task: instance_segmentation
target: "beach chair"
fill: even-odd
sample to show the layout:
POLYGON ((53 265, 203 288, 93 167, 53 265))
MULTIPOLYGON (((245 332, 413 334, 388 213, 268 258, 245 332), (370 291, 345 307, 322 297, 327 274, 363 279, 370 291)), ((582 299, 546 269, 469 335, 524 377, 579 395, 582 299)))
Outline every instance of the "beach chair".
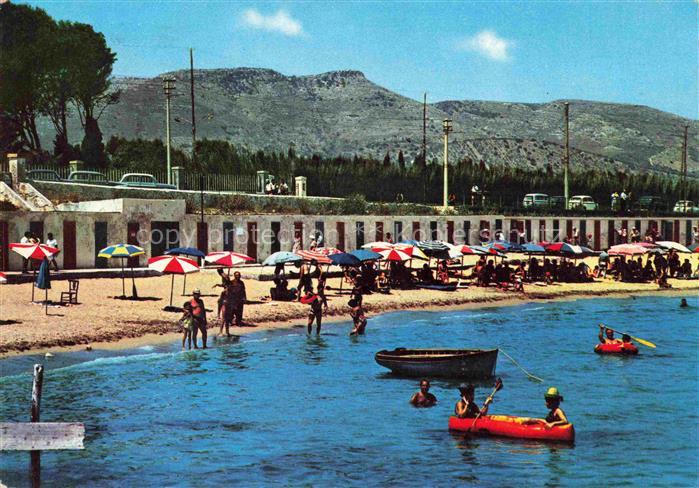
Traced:
POLYGON ((60 300, 61 304, 78 304, 78 300, 79 280, 75 279, 76 280, 68 280, 69 284, 69 290, 67 291, 61 292, 60 300))

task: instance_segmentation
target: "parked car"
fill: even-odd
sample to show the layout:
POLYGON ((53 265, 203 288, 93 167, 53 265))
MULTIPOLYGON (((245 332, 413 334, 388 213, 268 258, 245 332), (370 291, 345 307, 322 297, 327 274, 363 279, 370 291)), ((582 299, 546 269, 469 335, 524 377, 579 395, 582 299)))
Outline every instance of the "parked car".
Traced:
POLYGON ((585 195, 577 195, 569 198, 569 209, 580 209, 588 211, 593 211, 598 209, 598 205, 591 196, 585 195))
POLYGON ((565 209, 565 197, 563 196, 553 196, 549 197, 549 204, 550 208, 555 209, 565 209))
POLYGON ((667 204, 665 200, 661 197, 657 196, 641 196, 637 203, 638 210, 644 211, 648 211, 667 210, 667 204))
POLYGON ((523 199, 523 208, 538 207, 545 207, 549 205, 549 197, 547 194, 539 193, 531 193, 525 195, 523 199))
POLYGON ((687 200, 681 200, 676 202, 673 208, 673 213, 678 213, 699 214, 699 207, 697 207, 693 201, 687 200))
POLYGON ((57 172, 52 170, 42 169, 38 169, 26 172, 26 178, 30 180, 37 181, 54 181, 59 182, 63 180, 57 172))
POLYGON ((67 181, 74 183, 85 183, 99 185, 113 186, 113 183, 109 181, 105 175, 99 172, 93 171, 74 171, 69 174, 67 181))
POLYGON ((142 188, 177 189, 176 186, 158 182, 156 178, 151 174, 139 173, 128 173, 123 175, 121 179, 117 184, 118 186, 122 186, 142 188))

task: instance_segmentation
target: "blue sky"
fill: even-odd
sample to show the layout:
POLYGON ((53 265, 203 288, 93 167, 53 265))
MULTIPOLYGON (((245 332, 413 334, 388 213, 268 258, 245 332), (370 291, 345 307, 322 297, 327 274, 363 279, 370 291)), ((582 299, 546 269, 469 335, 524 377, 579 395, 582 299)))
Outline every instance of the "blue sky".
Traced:
POLYGON ((46 9, 53 17, 89 23, 104 34, 118 57, 114 72, 118 75, 151 76, 188 66, 188 47, 194 47, 196 68, 249 66, 271 68, 288 75, 312 74, 339 69, 360 69, 372 81, 417 100, 427 91, 429 100, 470 99, 527 102, 540 102, 563 98, 620 102, 646 105, 698 119, 699 26, 698 1, 664 2, 527 2, 357 1, 251 2, 179 0, 142 1, 50 0, 25 2, 46 9))

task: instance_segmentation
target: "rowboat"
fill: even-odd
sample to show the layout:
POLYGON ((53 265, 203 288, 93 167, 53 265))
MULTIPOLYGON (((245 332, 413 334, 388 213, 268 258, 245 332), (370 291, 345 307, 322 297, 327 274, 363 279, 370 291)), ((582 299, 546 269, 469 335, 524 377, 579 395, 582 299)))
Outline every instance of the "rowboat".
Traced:
POLYGON ((449 422, 449 429, 455 431, 466 432, 475 434, 523 439, 532 439, 573 443, 575 436, 575 431, 573 425, 569 424, 547 428, 543 419, 534 419, 503 415, 484 415, 477 419, 450 417, 449 422))
POLYGON ((457 283, 451 284, 417 284, 416 287, 420 289, 424 289, 438 291, 456 291, 457 287, 457 283))
POLYGON ((441 377, 452 378, 485 379, 492 377, 495 372, 498 353, 498 349, 487 350, 473 349, 414 349, 398 348, 392 351, 384 350, 377 352, 374 358, 378 364, 389 369, 396 375, 416 377, 441 377))

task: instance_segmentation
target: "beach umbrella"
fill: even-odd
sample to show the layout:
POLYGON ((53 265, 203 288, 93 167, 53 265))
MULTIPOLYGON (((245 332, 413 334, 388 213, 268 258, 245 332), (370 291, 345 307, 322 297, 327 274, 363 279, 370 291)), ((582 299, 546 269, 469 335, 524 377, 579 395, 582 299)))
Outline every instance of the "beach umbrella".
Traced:
POLYGON ((319 247, 314 250, 314 252, 327 256, 329 256, 335 254, 342 253, 343 251, 333 247, 319 247))
POLYGON ((26 259, 42 260, 45 258, 49 258, 59 253, 60 249, 43 244, 37 243, 30 243, 26 244, 20 243, 11 243, 9 246, 10 250, 14 251, 26 259))
POLYGON ((504 254, 495 248, 491 247, 492 248, 487 248, 483 246, 473 245, 472 244, 471 248, 476 251, 481 253, 483 255, 488 255, 496 257, 502 257, 502 258, 506 257, 505 254, 504 254))
POLYGON ((187 274, 200 271, 200 269, 196 262, 188 258, 172 255, 166 255, 149 258, 148 262, 148 267, 163 274, 172 274, 170 301, 169 307, 172 308, 172 304, 174 285, 174 276, 177 274, 187 274))
POLYGON ((449 245, 443 241, 435 240, 422 240, 417 242, 417 247, 421 250, 428 256, 433 256, 438 253, 444 254, 444 252, 449 252, 449 245))
POLYGON ((387 249, 379 252, 383 260, 389 261, 400 262, 412 259, 412 255, 407 253, 400 249, 387 249))
POLYGON ((36 280, 35 284, 37 288, 45 290, 45 300, 44 302, 46 315, 48 315, 48 291, 51 287, 51 283, 49 261, 46 256, 42 261, 36 280))
POLYGON ((194 257, 201 258, 206 258, 206 254, 200 250, 196 248, 190 247, 179 247, 177 248, 173 248, 165 251, 164 254, 167 255, 177 255, 194 257))
MULTIPOLYGON (((164 254, 167 255, 175 255, 193 257, 204 259, 206 256, 206 254, 200 250, 196 248, 190 247, 177 247, 165 251, 164 254)), ((186 292, 186 274, 184 275, 183 284, 182 295, 184 296, 186 292)))
POLYGON ((303 260, 303 258, 297 254, 285 251, 281 251, 272 254, 265 259, 262 263, 262 266, 275 266, 280 264, 293 263, 298 262, 303 260))
POLYGON ((609 248, 608 253, 611 256, 624 256, 641 255, 647 253, 649 250, 649 248, 635 244, 619 244, 609 248))
POLYGON ((507 241, 494 241, 486 244, 482 247, 489 248, 494 248, 501 252, 515 252, 523 250, 521 245, 507 241))
POLYGON ((368 249, 358 249, 350 252, 350 254, 354 256, 362 262, 376 260, 381 259, 382 256, 378 253, 368 249))
POLYGON ((526 243, 521 246, 523 252, 530 254, 540 253, 544 253, 546 249, 542 246, 534 243, 526 243))
POLYGON ((694 253, 699 253, 699 245, 698 245, 694 247, 692 249, 693 254, 694 253))
POLYGON ((328 256, 315 251, 305 250, 301 250, 296 253, 304 260, 307 261, 311 261, 315 260, 319 264, 325 264, 329 265, 333 263, 328 256))
MULTIPOLYGON (((122 297, 126 298, 125 291, 124 260, 125 259, 138 256, 145 254, 144 249, 138 246, 130 244, 117 244, 106 247, 98 252, 98 257, 110 259, 113 258, 121 258, 122 292, 122 297)), ((133 266, 131 266, 132 278, 132 298, 138 297, 135 285, 135 280, 133 270, 133 266)))
POLYGON ((4 283, 7 282, 7 279, 5 274, 1 272, 0 273, 0 283, 4 283))
MULTIPOLYGON (((380 248, 385 249, 392 248, 397 244, 387 242, 385 241, 375 241, 373 242, 367 243, 362 246, 363 249, 369 249, 380 248)), ((411 244, 406 244, 409 245, 411 244)))
POLYGON ((212 252, 205 256, 205 261, 212 264, 228 268, 243 264, 250 261, 254 261, 254 258, 244 254, 227 251, 223 251, 219 252, 212 252))
POLYGON ((663 248, 668 249, 672 249, 682 253, 692 253, 692 251, 685 246, 679 243, 672 241, 656 241, 656 245, 663 248))
POLYGON ((466 244, 460 245, 450 245, 450 250, 457 252, 462 256, 469 255, 481 255, 486 253, 475 248, 475 246, 471 246, 466 244))
POLYGON ((360 265, 361 261, 357 257, 352 254, 348 253, 336 253, 329 256, 329 257, 333 264, 341 266, 346 266, 355 267, 360 265))
POLYGON ((589 248, 584 248, 583 246, 575 245, 563 242, 549 244, 545 246, 545 251, 551 253, 557 253, 563 255, 567 255, 580 257, 586 254, 593 253, 589 248))
MULTIPOLYGON (((9 245, 9 249, 17 253, 25 259, 43 260, 43 259, 51 257, 60 252, 60 250, 56 248, 44 244, 36 243, 29 243, 25 244, 21 243, 12 243, 9 245)), ((33 280, 32 289, 32 303, 34 300, 34 295, 35 283, 33 280)), ((36 276, 36 271, 33 272, 36 276)))

